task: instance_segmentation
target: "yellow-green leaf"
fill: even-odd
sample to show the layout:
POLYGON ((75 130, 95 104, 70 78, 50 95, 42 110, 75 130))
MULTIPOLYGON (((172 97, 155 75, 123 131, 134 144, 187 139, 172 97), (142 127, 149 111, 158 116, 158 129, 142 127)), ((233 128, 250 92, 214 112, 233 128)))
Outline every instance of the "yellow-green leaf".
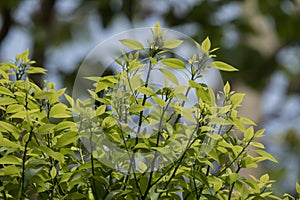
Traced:
POLYGON ((173 72, 167 69, 161 68, 159 69, 165 77, 166 78, 172 82, 177 85, 179 85, 177 77, 173 74, 175 73, 171 73, 173 72))
POLYGON ((176 47, 180 46, 183 41, 181 40, 168 40, 164 42, 163 47, 163 48, 172 49, 176 48, 176 47))
POLYGON ((149 96, 155 95, 155 93, 152 89, 145 87, 141 87, 137 89, 139 90, 137 91, 141 92, 141 93, 146 95, 149 96))
POLYGON ((18 102, 14 99, 9 97, 4 97, 0 98, 0 105, 8 105, 17 103, 18 102))
POLYGON ((146 171, 148 167, 147 166, 144 162, 140 161, 139 160, 138 165, 140 169, 140 171, 145 172, 146 171))
POLYGON ((77 132, 69 132, 71 131, 67 132, 62 135, 59 136, 62 136, 58 138, 56 144, 52 147, 57 148, 63 147, 76 141, 79 137, 79 136, 77 132))
POLYGON ((254 135, 254 130, 252 125, 251 127, 250 127, 247 129, 246 130, 244 133, 244 137, 246 140, 247 141, 251 140, 252 139, 254 135))
POLYGON ((141 42, 137 41, 138 40, 128 39, 123 39, 119 41, 121 42, 121 43, 127 47, 134 50, 143 50, 144 48, 141 42))
POLYGON ((168 58, 162 61, 162 63, 166 66, 171 67, 169 68, 179 69, 183 69, 185 68, 185 64, 182 60, 175 58, 168 58))
POLYGON ((102 105, 98 107, 97 107, 96 111, 96 115, 98 116, 103 114, 104 112, 105 114, 106 109, 106 105, 102 105))
POLYGON ((36 73, 46 74, 47 70, 43 68, 39 67, 29 67, 27 71, 26 69, 26 73, 31 74, 38 74, 36 73))
POLYGON ((229 94, 230 90, 230 85, 228 81, 227 81, 225 85, 223 90, 224 92, 224 94, 229 94))
POLYGON ((62 163, 64 163, 64 155, 62 153, 53 151, 53 150, 45 146, 39 145, 41 146, 36 147, 39 149, 43 152, 47 154, 49 156, 62 163))
POLYGON ((9 164, 16 165, 20 165, 22 164, 22 160, 19 158, 15 156, 7 155, 5 157, 4 155, 1 159, 0 157, 0 164, 4 165, 9 164))
POLYGON ((1 95, 6 95, 14 97, 14 95, 8 88, 1 86, 0 87, 0 95, 3 94, 1 95))
POLYGON ((50 171, 50 175, 52 179, 54 179, 56 175, 57 171, 55 167, 53 166, 50 171))
MULTIPOLYGON (((296 186, 296 190, 298 194, 300 195, 300 185, 297 181, 296 186)), ((299 197, 300 197, 300 196, 299 196, 299 197)))
POLYGON ((259 150, 261 149, 257 150, 254 150, 254 152, 258 153, 260 155, 265 159, 263 160, 268 160, 278 163, 278 161, 270 154, 263 150, 259 150))
POLYGON ((0 143, 2 147, 6 147, 18 149, 20 149, 23 147, 19 144, 20 143, 15 141, 13 142, 5 138, 1 138, 3 139, 0 139, 0 143))
POLYGON ((220 61, 216 61, 211 64, 211 65, 216 68, 223 71, 237 71, 239 70, 234 67, 226 63, 220 61))
POLYGON ((143 111, 145 108, 144 106, 136 104, 133 104, 131 107, 130 105, 129 112, 134 113, 143 111))
POLYGON ((203 41, 201 47, 202 45, 202 49, 206 52, 210 52, 209 51, 211 47, 211 43, 209 37, 205 37, 207 38, 203 41))
POLYGON ((17 127, 6 122, 0 121, 0 128, 1 126, 0 130, 1 132, 1 128, 3 131, 3 129, 9 132, 13 135, 16 140, 19 139, 20 132, 18 128, 17 127))
POLYGON ((66 118, 70 117, 70 113, 67 109, 67 106, 65 104, 59 103, 57 104, 56 104, 51 108, 50 113, 50 117, 55 118, 66 118))

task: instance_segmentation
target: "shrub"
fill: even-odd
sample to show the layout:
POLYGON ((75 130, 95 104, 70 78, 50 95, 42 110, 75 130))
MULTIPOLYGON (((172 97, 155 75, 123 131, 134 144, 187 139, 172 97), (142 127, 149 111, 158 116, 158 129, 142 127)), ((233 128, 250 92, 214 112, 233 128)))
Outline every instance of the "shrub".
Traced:
MULTIPOLYGON (((46 82, 41 89, 27 78, 27 74, 36 73, 47 73, 44 69, 30 66, 35 63, 28 58, 29 50, 17 56, 14 62, 2 63, 0 67, 0 177, 1 199, 183 199, 282 199, 271 192, 272 181, 267 173, 257 178, 251 175, 245 177, 240 173, 242 169, 256 168, 258 163, 267 160, 278 162, 264 150, 264 145, 257 140, 263 136, 264 130, 254 130, 255 123, 248 119, 239 115, 237 108, 241 104, 244 94, 231 92, 229 83, 225 84, 223 91, 215 95, 214 91, 204 83, 199 83, 198 79, 202 77, 205 70, 215 68, 226 71, 236 71, 234 67, 219 61, 212 61, 213 56, 209 39, 205 39, 201 45, 197 44, 199 51, 187 61, 172 54, 171 50, 178 47, 184 41, 176 40, 166 40, 165 34, 158 25, 152 29, 153 35, 149 40, 151 48, 147 49, 138 41, 130 39, 120 40, 124 45, 132 50, 115 59, 122 70, 114 75, 102 77, 87 77, 96 83, 94 90, 90 90, 91 97, 83 101, 73 99, 65 93, 66 89, 54 90, 55 84, 46 82), (149 74, 158 69, 165 77, 165 85, 160 87, 140 77, 143 70, 149 74), (180 86, 174 70, 181 69, 189 75, 188 85, 180 86), (191 107, 186 106, 188 93, 193 90, 197 97, 197 104, 191 107)), ((291 195, 285 194, 284 199, 295 199, 291 195)))

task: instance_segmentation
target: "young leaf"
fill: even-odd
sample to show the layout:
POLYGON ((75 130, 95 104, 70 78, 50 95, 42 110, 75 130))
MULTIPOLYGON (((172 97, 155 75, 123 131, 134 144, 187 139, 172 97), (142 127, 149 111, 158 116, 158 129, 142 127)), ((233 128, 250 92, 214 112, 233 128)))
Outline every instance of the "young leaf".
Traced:
POLYGON ((161 27, 160 29, 160 24, 158 22, 155 24, 154 31, 154 32, 157 37, 160 33, 161 27))
POLYGON ((140 161, 139 160, 138 165, 140 169, 140 171, 145 172, 147 170, 147 166, 144 162, 140 161))
POLYGON ((184 69, 185 67, 185 65, 183 61, 179 59, 175 58, 168 58, 162 61, 162 63, 166 66, 171 67, 169 68, 180 69, 184 69))
POLYGON ((139 41, 131 39, 124 39, 120 40, 121 43, 127 47, 134 50, 143 50, 144 48, 142 44, 142 43, 139 42, 139 41))
POLYGON ((155 93, 152 89, 145 87, 141 87, 137 89, 139 90, 137 91, 141 92, 141 93, 146 95, 149 96, 155 95, 155 93))
POLYGON ((168 40, 164 42, 163 48, 171 49, 175 49, 176 47, 180 46, 183 41, 181 40, 168 40))
POLYGON ((50 175, 52 179, 54 179, 57 173, 57 171, 55 167, 53 166, 50 171, 50 175))
POLYGON ((145 108, 144 106, 136 104, 133 104, 131 107, 130 105, 129 112, 134 113, 143 111, 145 108))
POLYGON ((254 150, 254 152, 255 152, 262 156, 263 159, 273 161, 273 162, 278 163, 278 161, 270 154, 263 150, 259 150, 261 149, 257 150, 254 150))
POLYGON ((207 37, 206 38, 202 43, 202 48, 205 52, 209 52, 211 45, 210 39, 207 37))
POLYGON ((51 108, 50 113, 50 117, 55 118, 66 118, 70 117, 70 113, 67 109, 67 106, 65 104, 59 103, 57 104, 56 104, 51 108))
POLYGON ((36 147, 41 150, 43 152, 47 154, 49 154, 47 155, 55 159, 56 161, 57 159, 60 163, 64 163, 64 155, 62 153, 53 151, 53 150, 45 146, 41 146, 43 145, 36 147))
POLYGON ((2 86, 0 86, 0 96, 2 94, 3 95, 7 95, 13 97, 14 97, 14 95, 9 89, 2 86))
POLYGON ((11 164, 16 165, 21 165, 22 161, 21 159, 15 156, 7 155, 5 157, 4 155, 1 159, 0 157, 0 164, 3 165, 11 164))
POLYGON ((47 70, 43 68, 39 67, 29 67, 27 71, 26 69, 26 73, 31 74, 38 74, 36 73, 46 74, 47 70))
POLYGON ((68 132, 61 135, 59 136, 62 136, 58 138, 56 144, 52 147, 55 148, 60 148, 72 143, 76 141, 79 137, 79 136, 77 132, 68 132))
POLYGON ((253 138, 254 134, 254 130, 252 126, 247 129, 246 130, 244 133, 245 140, 248 141, 253 138))
POLYGON ((300 185, 297 181, 296 186, 296 191, 299 195, 299 199, 300 197, 300 185))
POLYGON ((103 105, 99 106, 96 110, 96 114, 97 116, 101 115, 105 112, 106 108, 106 105, 103 105))
POLYGON ((220 61, 216 61, 211 64, 211 65, 216 68, 223 71, 237 71, 239 70, 230 65, 220 61))
POLYGON ((172 82, 177 85, 179 85, 178 79, 177 78, 172 71, 171 71, 167 69, 161 68, 159 69, 165 77, 166 78, 172 82))
POLYGON ((224 94, 229 94, 230 90, 230 85, 228 81, 227 81, 225 85, 223 90, 224 92, 224 94))

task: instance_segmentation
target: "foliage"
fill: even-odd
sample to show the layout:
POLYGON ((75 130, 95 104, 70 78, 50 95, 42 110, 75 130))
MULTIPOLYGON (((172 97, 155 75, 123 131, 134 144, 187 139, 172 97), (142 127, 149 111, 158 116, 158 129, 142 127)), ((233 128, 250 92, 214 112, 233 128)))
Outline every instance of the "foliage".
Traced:
MULTIPOLYGON (((274 181, 269 179, 269 174, 264 174, 258 178, 250 175, 245 177, 240 173, 242 169, 256 168, 257 164, 265 160, 276 161, 271 155, 264 150, 264 145, 257 140, 263 136, 264 130, 254 130, 254 123, 249 119, 239 116, 237 108, 241 103, 244 95, 231 91, 227 82, 222 92, 216 95, 206 84, 197 82, 205 70, 213 67, 224 71, 235 71, 234 67, 219 61, 202 62, 214 58, 208 37, 201 45, 198 44, 199 51, 187 62, 169 53, 180 45, 182 41, 166 39, 158 24, 153 30, 153 36, 150 40, 150 49, 145 48, 139 41, 128 39, 120 41, 133 51, 127 53, 123 52, 121 57, 115 59, 122 69, 116 75, 101 77, 87 77, 95 82, 95 88, 90 91, 91 97, 84 101, 74 100, 68 95, 64 93, 66 89, 54 90, 55 84, 44 82, 44 86, 40 88, 28 79, 27 74, 46 72, 40 68, 32 67, 33 61, 28 60, 28 50, 17 56, 14 62, 1 64, 0 71, 0 157, 0 195, 1 199, 124 199, 282 199, 272 194, 271 186, 274 181), (110 142, 121 148, 130 155, 142 155, 154 151, 154 156, 145 157, 135 164, 136 159, 121 159, 127 155, 120 155, 112 149, 105 153, 104 142, 110 142), (143 79, 138 74, 142 69, 149 75, 158 70, 165 75, 165 86, 159 87, 148 82, 149 78, 143 79), (173 73, 173 69, 182 69, 190 78, 187 86, 179 86, 177 78, 173 73), (198 98, 195 107, 185 107, 187 93, 193 89, 198 98), (158 152, 163 152, 159 159, 166 161, 171 158, 178 158, 167 165, 157 164, 158 152), (129 121, 137 118, 138 125, 133 134, 129 121), (142 126, 152 127, 152 135, 140 135, 147 130, 142 126), (173 148, 166 152, 163 147, 171 143, 173 148), (122 160, 117 163, 111 156, 122 160), (128 171, 120 171, 115 168, 128 169, 128 171), (221 105, 216 103, 222 101, 221 105)), ((286 194, 284 199, 294 199, 286 194)), ((299 193, 299 184, 296 189, 299 193)))

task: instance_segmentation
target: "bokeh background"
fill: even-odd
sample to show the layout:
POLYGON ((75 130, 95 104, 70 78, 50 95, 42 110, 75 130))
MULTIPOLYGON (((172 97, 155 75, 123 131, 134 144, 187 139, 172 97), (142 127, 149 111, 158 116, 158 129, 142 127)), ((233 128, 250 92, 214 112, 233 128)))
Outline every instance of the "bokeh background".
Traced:
MULTIPOLYGON (((200 42, 209 35, 214 47, 221 47, 217 52, 218 59, 225 61, 241 70, 235 73, 222 73, 223 81, 230 81, 234 90, 247 94, 241 110, 242 114, 257 122, 259 128, 266 128, 266 135, 264 139, 265 147, 278 159, 279 164, 264 163, 258 173, 265 171, 272 173, 272 178, 277 180, 275 192, 279 194, 286 192, 295 193, 295 182, 300 181, 300 0, 6 0, 0 0, 0 62, 6 62, 29 47, 31 54, 31 58, 37 61, 37 66, 45 67, 48 71, 47 80, 57 82, 57 87, 68 87, 70 92, 78 68, 83 60, 96 45, 113 35, 132 28, 151 26, 158 22, 164 27, 182 32, 200 42)), ((35 81, 41 82, 41 77, 34 76, 35 81)))

